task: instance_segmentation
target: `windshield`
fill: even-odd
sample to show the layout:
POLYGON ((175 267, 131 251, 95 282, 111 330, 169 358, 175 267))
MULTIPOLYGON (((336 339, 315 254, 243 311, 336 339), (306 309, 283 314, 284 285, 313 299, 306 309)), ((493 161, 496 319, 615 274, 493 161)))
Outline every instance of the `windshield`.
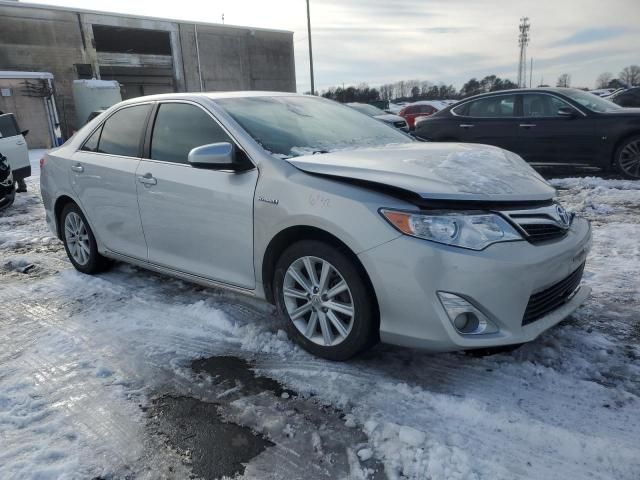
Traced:
POLYGON ((224 109, 259 143, 269 152, 283 158, 287 158, 315 153, 325 153, 336 150, 361 147, 379 146, 395 143, 406 143, 414 141, 410 137, 376 120, 365 117, 352 109, 327 99, 308 96, 259 96, 261 97, 228 98, 214 100, 224 109))
POLYGON ((621 107, 612 102, 589 92, 571 89, 567 89, 560 92, 585 107, 594 112, 603 113, 619 110, 621 107))
POLYGON ((387 113, 372 105, 359 103, 347 103, 348 106, 365 114, 371 116, 383 115, 387 113))

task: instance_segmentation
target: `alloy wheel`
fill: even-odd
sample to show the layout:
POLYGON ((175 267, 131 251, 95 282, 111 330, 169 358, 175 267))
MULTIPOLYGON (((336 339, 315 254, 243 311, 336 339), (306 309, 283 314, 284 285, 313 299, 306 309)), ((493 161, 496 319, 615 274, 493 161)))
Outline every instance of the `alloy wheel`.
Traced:
POLYGON ((640 140, 634 140, 625 145, 621 152, 620 151, 619 165, 622 171, 630 177, 640 178, 640 140))
POLYGON ((345 340, 353 327, 355 315, 354 301, 348 285, 341 273, 330 263, 320 258, 311 256, 304 256, 294 261, 286 271, 283 282, 284 303, 289 317, 297 329, 308 339, 314 343, 323 346, 336 346, 345 340))
POLYGON ((76 212, 71 212, 65 217, 64 227, 66 244, 71 255, 78 264, 84 266, 89 262, 90 254, 90 244, 88 232, 83 219, 76 212))

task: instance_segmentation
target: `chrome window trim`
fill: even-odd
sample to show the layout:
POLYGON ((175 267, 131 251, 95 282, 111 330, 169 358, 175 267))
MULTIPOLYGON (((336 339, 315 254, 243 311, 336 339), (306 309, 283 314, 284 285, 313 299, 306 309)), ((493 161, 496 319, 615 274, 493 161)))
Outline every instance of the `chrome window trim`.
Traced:
MULTIPOLYGON (((515 116, 493 117, 477 117, 459 114, 455 112, 456 109, 470 103, 482 99, 477 99, 473 100, 471 99, 466 101, 462 100, 451 109, 450 112, 453 116, 461 118, 493 119, 506 119, 529 118, 563 118, 561 117, 554 116, 546 117, 535 117, 515 116)), ((490 98, 500 96, 533 94, 548 95, 560 100, 576 110, 583 116, 588 116, 580 108, 570 103, 565 99, 551 92, 534 91, 532 92, 498 93, 492 95, 488 95, 482 98, 490 98)))
MULTIPOLYGON (((198 107, 210 116, 213 120, 225 133, 234 143, 235 147, 243 151, 253 166, 254 167, 245 171, 249 171, 257 168, 256 162, 251 157, 247 151, 238 140, 223 123, 218 120, 212 112, 203 105, 197 102, 190 100, 176 99, 158 100, 157 102, 158 108, 151 126, 152 130, 151 129, 150 142, 153 138, 153 131, 158 112, 162 104, 173 103, 189 104, 198 107)), ((193 166, 187 163, 181 163, 142 157, 140 158, 146 161, 150 161, 167 164, 176 165, 182 165, 194 168, 193 166)), ((149 157, 151 153, 151 142, 149 148, 149 157)), ((224 170, 215 170, 219 172, 224 170)))
POLYGON ((509 93, 498 93, 481 98, 477 99, 471 99, 467 101, 460 101, 464 103, 455 105, 450 111, 452 115, 461 118, 466 118, 489 119, 509 119, 520 118, 522 117, 512 116, 486 117, 462 115, 455 112, 456 109, 462 107, 475 101, 483 100, 483 99, 496 97, 503 96, 514 96, 514 111, 515 109, 515 103, 517 100, 516 96, 518 93, 511 92, 509 93))

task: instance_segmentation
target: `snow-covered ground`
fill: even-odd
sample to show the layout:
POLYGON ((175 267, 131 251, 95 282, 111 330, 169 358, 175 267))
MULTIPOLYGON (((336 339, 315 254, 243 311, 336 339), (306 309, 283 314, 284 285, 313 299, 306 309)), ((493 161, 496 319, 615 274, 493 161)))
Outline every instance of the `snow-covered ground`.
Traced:
POLYGON ((67 261, 62 246, 46 228, 36 176, 28 180, 29 194, 18 195, 15 206, 0 217, 0 478, 187 478, 194 470, 190 455, 151 430, 153 400, 166 395, 189 397, 215 403, 224 419, 249 427, 275 443, 247 463, 245 478, 462 479, 640 479, 640 182, 571 177, 553 182, 566 206, 593 221, 594 244, 583 280, 593 288, 593 295, 575 315, 535 341, 512 352, 483 357, 465 354, 430 354, 381 345, 351 363, 331 363, 310 356, 290 343, 268 306, 226 292, 202 288, 121 264, 94 278, 77 273, 67 261), (230 355, 252 361, 260 374, 274 379, 295 394, 261 391, 193 371, 193 359, 230 355))

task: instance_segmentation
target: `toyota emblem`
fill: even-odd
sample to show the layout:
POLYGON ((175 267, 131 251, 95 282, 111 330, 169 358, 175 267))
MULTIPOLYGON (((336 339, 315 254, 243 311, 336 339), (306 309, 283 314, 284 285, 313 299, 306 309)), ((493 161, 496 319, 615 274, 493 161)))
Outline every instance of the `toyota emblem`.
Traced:
POLYGON ((570 225, 570 221, 571 217, 570 214, 565 208, 558 204, 556 204, 555 207, 556 213, 560 222, 563 226, 567 227, 570 225))

